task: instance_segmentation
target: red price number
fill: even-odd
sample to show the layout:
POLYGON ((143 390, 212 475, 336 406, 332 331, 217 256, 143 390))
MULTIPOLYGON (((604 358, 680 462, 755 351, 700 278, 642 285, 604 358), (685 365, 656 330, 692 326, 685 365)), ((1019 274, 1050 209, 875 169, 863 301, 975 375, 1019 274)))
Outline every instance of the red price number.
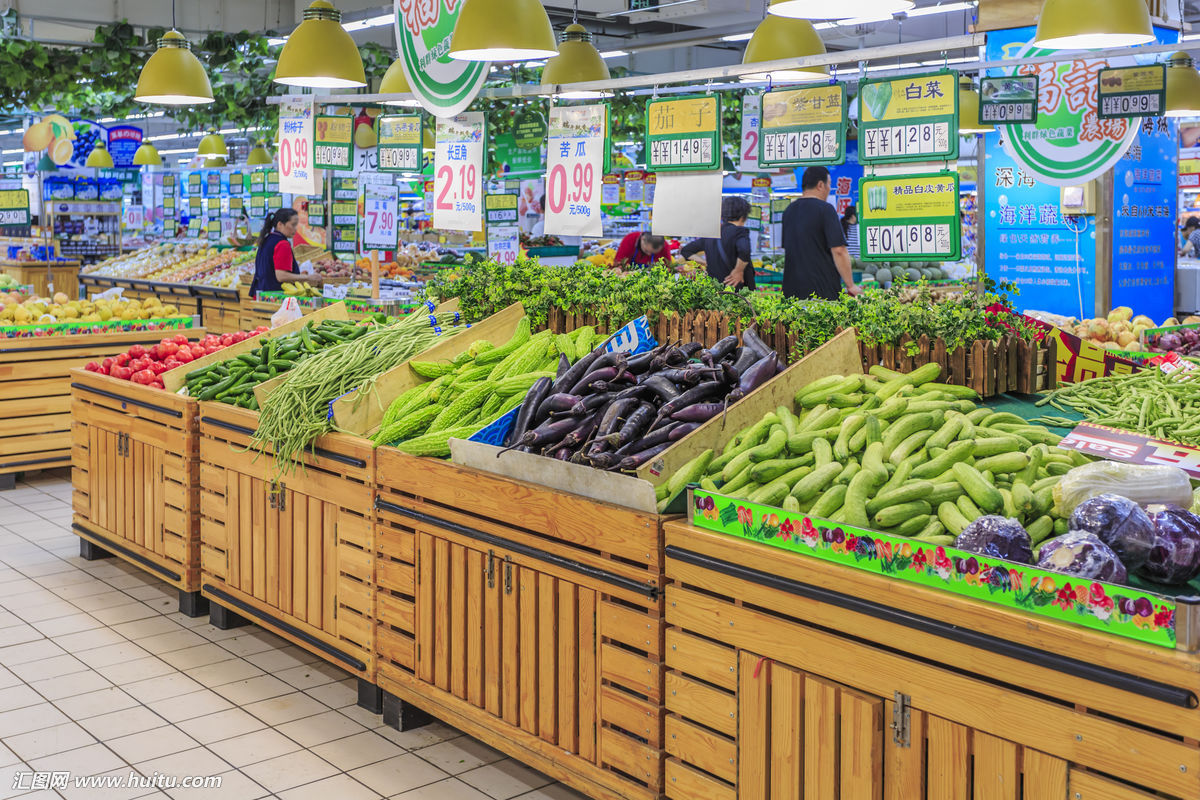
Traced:
POLYGON ((395 217, 390 211, 376 211, 372 210, 367 212, 367 217, 370 233, 374 234, 377 230, 385 232, 390 231, 394 228, 395 222, 395 217))
POLYGON ((475 201, 478 185, 478 173, 475 164, 463 164, 456 169, 449 165, 444 165, 439 168, 437 175, 437 180, 441 187, 437 197, 436 209, 451 210, 455 208, 454 201, 475 201))
POLYGON ((574 204, 591 202, 595 185, 595 177, 593 165, 589 163, 575 163, 571 170, 569 185, 566 165, 556 164, 549 174, 548 203, 552 212, 556 214, 562 213, 568 202, 574 204))
POLYGON ((309 142, 303 138, 296 138, 282 137, 280 144, 280 170, 285 177, 291 175, 294 169, 307 169, 309 162, 309 142))

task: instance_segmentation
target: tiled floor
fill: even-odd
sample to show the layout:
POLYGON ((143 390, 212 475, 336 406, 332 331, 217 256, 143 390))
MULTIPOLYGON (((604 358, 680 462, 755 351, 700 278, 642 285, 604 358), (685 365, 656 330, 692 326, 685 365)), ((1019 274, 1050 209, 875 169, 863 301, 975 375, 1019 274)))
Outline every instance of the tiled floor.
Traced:
POLYGON ((0 494, 0 797, 115 799, 143 797, 236 800, 271 797, 289 800, 352 800, 387 797, 408 800, 581 800, 581 796, 440 722, 404 734, 383 726, 381 718, 356 707, 355 683, 346 674, 253 625, 226 631, 178 613, 175 590, 117 559, 87 562, 78 557, 79 539, 70 532, 70 485, 64 473, 50 472, 0 494), (119 775, 128 778, 132 771, 147 777, 222 776, 221 788, 84 788, 73 783, 80 776, 119 775), (13 788, 17 773, 71 771, 70 785, 60 790, 13 788))

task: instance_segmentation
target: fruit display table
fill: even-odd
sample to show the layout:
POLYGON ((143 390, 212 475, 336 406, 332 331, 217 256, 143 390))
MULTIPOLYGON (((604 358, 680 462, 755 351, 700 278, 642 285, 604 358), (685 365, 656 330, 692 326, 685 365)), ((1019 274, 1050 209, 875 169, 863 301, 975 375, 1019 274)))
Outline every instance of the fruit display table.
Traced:
POLYGON ((34 289, 34 293, 44 297, 60 292, 72 299, 78 298, 80 289, 79 272, 81 261, 60 261, 50 262, 1 260, 0 270, 16 279, 19 284, 31 285, 34 289), (53 289, 48 285, 53 282, 53 289))

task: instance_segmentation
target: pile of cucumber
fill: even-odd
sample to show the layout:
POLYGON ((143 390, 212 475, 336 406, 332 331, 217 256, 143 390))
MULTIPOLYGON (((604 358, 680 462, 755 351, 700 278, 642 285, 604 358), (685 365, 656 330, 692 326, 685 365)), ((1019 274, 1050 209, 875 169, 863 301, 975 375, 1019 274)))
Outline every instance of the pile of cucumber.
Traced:
POLYGON ((692 460, 658 490, 660 502, 669 501, 671 490, 697 483, 706 490, 836 522, 948 545, 973 519, 994 514, 1017 519, 1027 530, 1034 546, 1067 530, 1066 520, 1055 514, 1053 488, 1072 467, 1089 461, 1084 455, 1055 448, 1062 437, 1016 416, 976 405, 977 393, 966 387, 936 383, 941 367, 929 363, 905 375, 876 365, 867 375, 829 376, 806 385, 795 397, 793 408, 780 407, 733 437, 719 455, 709 450, 692 460))

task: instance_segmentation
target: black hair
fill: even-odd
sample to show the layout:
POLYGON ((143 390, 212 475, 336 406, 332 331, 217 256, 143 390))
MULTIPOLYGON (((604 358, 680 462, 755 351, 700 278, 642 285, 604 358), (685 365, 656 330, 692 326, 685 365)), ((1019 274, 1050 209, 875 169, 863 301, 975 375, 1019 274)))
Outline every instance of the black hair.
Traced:
POLYGON ((845 209, 843 213, 843 219, 853 216, 857 217, 857 210, 855 204, 849 204, 845 209))
POLYGON ((665 247, 666 241, 665 237, 643 232, 641 236, 644 241, 652 248, 658 250, 665 247))
POLYGON ((287 223, 293 218, 298 216, 298 212, 291 208, 281 208, 267 216, 263 227, 258 238, 258 246, 262 245, 270 233, 274 232, 277 225, 287 223))
POLYGON ((1192 216, 1187 218, 1184 224, 1184 230, 1189 230, 1193 228, 1200 227, 1200 217, 1192 216))
POLYGON ((803 173, 801 186, 802 190, 807 190, 815 188, 820 183, 830 181, 830 174, 827 168, 820 166, 810 166, 803 173))
POLYGON ((750 211, 750 204, 747 199, 739 195, 723 197, 721 215, 722 221, 732 222, 738 220, 748 218, 750 211))

